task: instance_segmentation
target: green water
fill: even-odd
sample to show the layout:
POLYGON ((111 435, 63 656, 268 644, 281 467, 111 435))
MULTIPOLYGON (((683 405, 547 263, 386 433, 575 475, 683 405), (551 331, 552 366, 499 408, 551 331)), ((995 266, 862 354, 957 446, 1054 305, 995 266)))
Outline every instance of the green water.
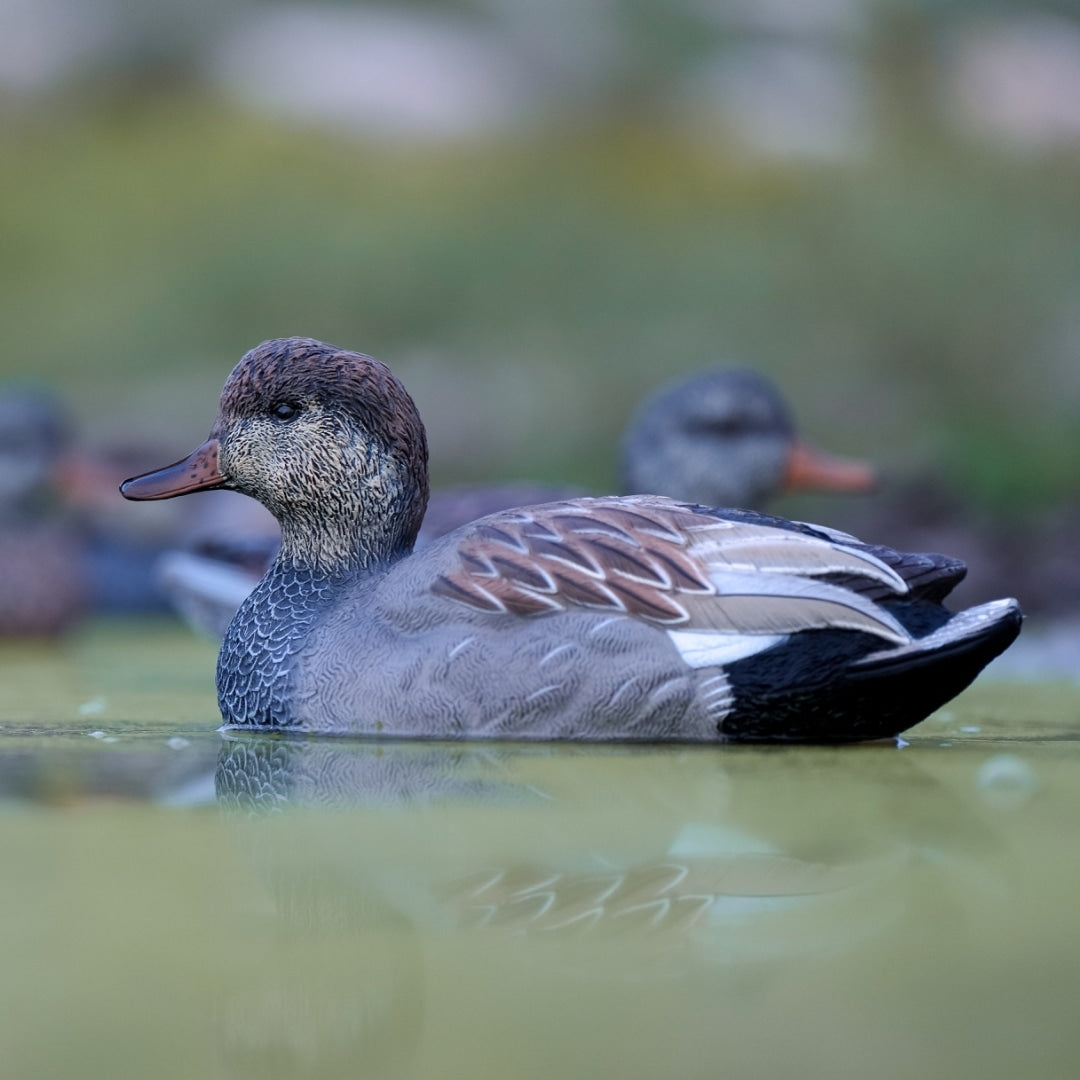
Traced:
POLYGON ((1080 937, 1075 928, 1080 879, 1080 690, 984 682, 910 734, 910 744, 839 748, 577 748, 223 738, 216 731, 211 646, 164 627, 98 627, 56 650, 6 645, 0 655, 7 702, 0 714, 0 1075, 106 1077, 812 1077, 1075 1076, 1079 1050, 1080 937))

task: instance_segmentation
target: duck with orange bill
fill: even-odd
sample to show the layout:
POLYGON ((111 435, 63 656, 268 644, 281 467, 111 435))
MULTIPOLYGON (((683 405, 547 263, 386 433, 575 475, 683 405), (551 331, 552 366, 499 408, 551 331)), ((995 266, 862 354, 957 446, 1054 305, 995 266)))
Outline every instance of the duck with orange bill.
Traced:
POLYGON ((573 499, 504 511, 468 524, 413 552, 429 494, 425 429, 410 395, 388 367, 370 357, 305 338, 272 339, 250 351, 228 376, 208 441, 175 465, 126 481, 120 490, 129 499, 158 499, 224 486, 262 501, 281 524, 281 546, 273 564, 241 606, 221 643, 217 673, 219 705, 226 728, 406 737, 661 741, 851 741, 892 736, 911 727, 965 688, 1018 634, 1022 617, 1017 602, 1006 598, 954 613, 941 603, 966 568, 945 555, 902 553, 831 530, 744 510, 715 508, 653 495, 573 499))

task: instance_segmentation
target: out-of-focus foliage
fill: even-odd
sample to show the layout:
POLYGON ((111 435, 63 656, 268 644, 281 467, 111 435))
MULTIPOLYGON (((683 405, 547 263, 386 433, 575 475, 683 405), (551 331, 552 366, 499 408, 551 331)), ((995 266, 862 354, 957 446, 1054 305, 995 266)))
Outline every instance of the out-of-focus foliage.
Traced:
MULTIPOLYGON (((454 17, 529 66, 516 116, 482 132, 402 139, 361 125, 343 132, 340 112, 322 125, 230 86, 220 70, 230 36, 280 8, 238 4, 205 42, 167 31, 181 51, 125 50, 44 91, 0 97, 0 375, 37 374, 67 392, 90 433, 171 442, 179 454, 206 433, 221 380, 242 351, 268 336, 303 333, 380 355, 406 379, 430 425, 435 480, 494 477, 568 480, 610 489, 617 437, 634 404, 661 379, 710 363, 736 362, 764 369, 787 389, 804 429, 834 449, 873 457, 894 473, 937 468, 983 505, 1027 509, 1074 495, 1080 431, 1080 135, 1069 137, 1068 116, 1035 144, 1018 143, 990 119, 972 120, 971 78, 983 100, 989 76, 971 58, 988 39, 990 58, 1033 47, 1030 27, 1017 47, 1000 34, 1022 17, 1049 41, 1080 41, 1080 25, 1063 6, 826 2, 806 6, 773 3, 592 8, 561 68, 559 42, 574 37, 575 5, 533 24, 511 3, 462 6, 454 17)), ((296 55, 316 77, 319 57, 296 55)), ((412 4, 412 18, 437 14, 412 4)))

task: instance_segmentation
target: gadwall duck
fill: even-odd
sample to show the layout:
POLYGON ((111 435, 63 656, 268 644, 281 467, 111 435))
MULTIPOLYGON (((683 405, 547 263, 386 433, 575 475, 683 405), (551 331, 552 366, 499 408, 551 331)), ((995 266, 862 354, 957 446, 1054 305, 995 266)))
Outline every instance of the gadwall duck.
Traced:
POLYGON ((70 435, 66 416, 59 402, 49 393, 34 387, 7 387, 0 395, 0 635, 49 637, 65 631, 88 610, 90 599, 90 576, 81 533, 62 501, 58 476, 70 435))
MULTIPOLYGON (((760 508, 775 496, 787 491, 867 492, 876 485, 876 471, 868 464, 827 454, 798 436, 788 407, 773 382, 747 369, 713 368, 661 386, 643 404, 628 427, 621 451, 620 473, 623 494, 653 493, 704 505, 760 508)), ((192 629, 220 639, 237 609, 275 557, 280 537, 275 520, 257 503, 225 493, 221 502, 204 503, 183 545, 161 557, 158 575, 160 586, 192 629)), ((520 483, 463 486, 432 492, 415 545, 416 549, 476 518, 510 508, 576 497, 586 493, 578 488, 520 483)))
POLYGON ((130 499, 161 499, 209 488, 230 487, 260 500, 279 520, 283 542, 271 568, 241 606, 223 640, 216 671, 224 727, 412 737, 702 741, 747 740, 839 741, 890 737, 919 721, 963 688, 1017 636, 1022 618, 1015 600, 999 600, 954 614, 939 603, 964 573, 963 563, 942 555, 907 555, 842 534, 748 511, 711 509, 656 496, 582 498, 512 510, 482 518, 412 553, 428 492, 426 437, 416 406, 385 364, 303 337, 265 342, 244 356, 226 381, 211 438, 182 462, 125 482, 120 491, 130 499))
POLYGON ((94 613, 123 614, 163 613, 170 609, 156 581, 156 565, 176 531, 166 506, 163 514, 140 515, 144 520, 130 527, 137 507, 125 507, 125 514, 116 514, 115 485, 136 468, 146 467, 159 453, 92 449, 77 439, 62 399, 42 385, 14 383, 0 387, 0 634, 11 636, 53 636, 69 629, 83 617, 94 613), (113 511, 104 514, 102 492, 107 482, 113 511), (155 531, 146 529, 157 521, 155 531))
POLYGON ((621 480, 624 494, 659 494, 696 504, 758 509, 780 493, 791 491, 867 492, 875 486, 876 473, 868 464, 825 454, 798 436, 789 409, 774 383, 754 371, 739 369, 712 369, 661 386, 641 406, 628 427, 621 454, 621 480))

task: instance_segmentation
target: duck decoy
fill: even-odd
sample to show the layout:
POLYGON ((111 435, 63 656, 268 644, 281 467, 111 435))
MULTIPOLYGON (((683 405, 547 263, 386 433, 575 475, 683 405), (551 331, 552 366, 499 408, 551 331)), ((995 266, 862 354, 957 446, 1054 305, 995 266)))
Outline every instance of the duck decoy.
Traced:
MULTIPOLYGON (((787 406, 775 384, 760 374, 744 369, 714 368, 663 385, 645 401, 630 424, 621 451, 621 481, 623 494, 657 494, 706 505, 758 508, 785 491, 866 492, 876 484, 876 473, 870 465, 824 453, 798 436, 787 406)), ((205 507, 185 544, 163 556, 158 565, 160 586, 193 629, 220 639, 239 606, 276 555, 279 538, 275 521, 257 502, 232 496, 205 507)), ((517 483, 463 486, 432 492, 415 545, 416 549, 468 522, 505 509, 575 497, 586 493, 575 487, 517 483)))
POLYGON ((91 448, 78 438, 62 399, 45 386, 14 382, 0 387, 0 634, 11 636, 54 636, 68 630, 82 618, 94 614, 159 614, 170 609, 156 582, 156 564, 175 534, 175 522, 164 505, 163 514, 139 515, 137 507, 124 507, 125 513, 116 514, 115 491, 120 479, 160 456, 160 451, 119 448, 91 448), (102 495, 107 483, 112 510, 106 513, 102 495))
POLYGON ((280 521, 282 540, 277 558, 230 623, 219 654, 216 683, 224 727, 409 737, 693 741, 756 740, 843 741, 887 737, 907 729, 963 689, 1020 632, 1020 605, 1006 598, 953 614, 940 602, 966 570, 959 560, 863 544, 847 534, 743 510, 715 509, 651 495, 583 498, 505 511, 459 528, 413 553, 428 494, 426 433, 413 400, 387 366, 372 358, 303 337, 267 341, 245 355, 227 379, 209 439, 181 462, 124 482, 120 490, 129 500, 163 499, 207 488, 230 487, 260 500, 280 521))
POLYGON ((64 632, 89 609, 90 577, 79 529, 60 498, 58 472, 70 435, 64 409, 52 395, 36 387, 7 387, 0 395, 0 636, 50 637, 64 632))
POLYGON ((109 511, 106 496, 115 504, 116 484, 135 469, 145 468, 154 457, 161 458, 160 447, 111 443, 97 446, 81 444, 64 459, 59 478, 67 504, 80 525, 84 555, 89 571, 91 612, 110 615, 155 615, 168 613, 172 607, 157 581, 157 561, 173 546, 183 516, 162 505, 161 512, 146 516, 144 521, 135 520, 136 507, 123 506, 124 513, 117 515, 115 506, 109 511))
POLYGON ((759 509, 781 492, 806 490, 865 493, 874 487, 877 475, 870 465, 824 453, 798 436, 789 410, 777 387, 762 375, 746 369, 710 369, 661 386, 642 404, 628 427, 621 453, 622 492, 657 494, 704 505, 759 509))

